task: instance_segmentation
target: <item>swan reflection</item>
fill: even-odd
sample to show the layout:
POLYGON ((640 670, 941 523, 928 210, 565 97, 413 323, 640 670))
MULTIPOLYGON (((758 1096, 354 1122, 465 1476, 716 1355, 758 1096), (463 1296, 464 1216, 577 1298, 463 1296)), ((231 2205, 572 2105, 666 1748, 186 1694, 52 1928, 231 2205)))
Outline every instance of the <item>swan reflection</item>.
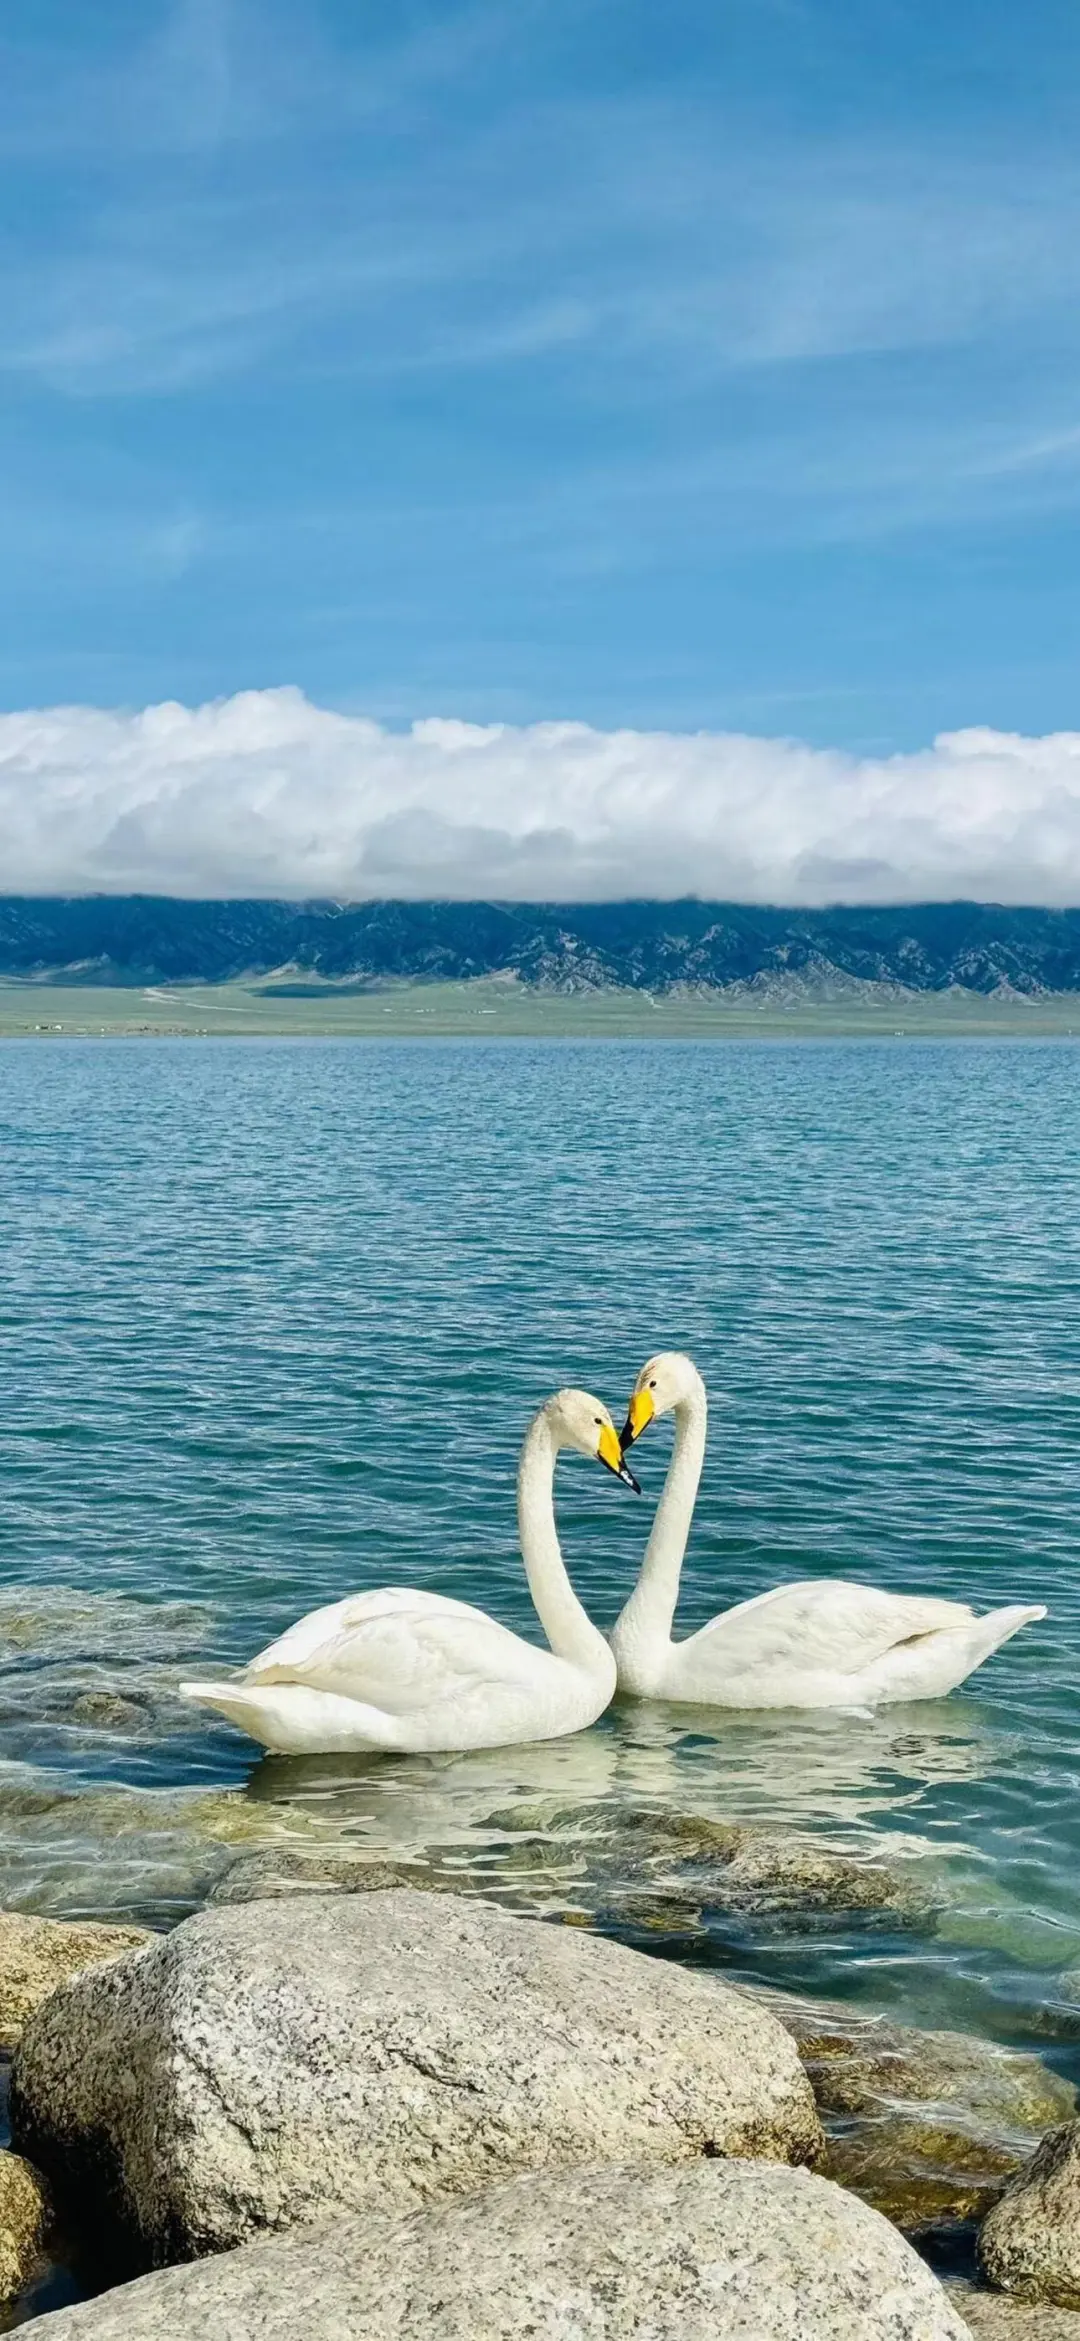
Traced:
POLYGON ((633 1702, 612 1709, 600 1727, 572 1738, 506 1749, 388 1759, 262 1757, 248 1779, 246 1797, 275 1811, 267 1833, 298 1833, 356 1841, 363 1850, 410 1857, 476 1837, 490 1843, 491 1817, 520 1809, 542 1819, 545 1806, 562 1814, 575 1805, 644 1806, 714 1819, 818 1829, 834 1841, 857 1845, 895 1816, 917 1821, 920 1807, 937 1789, 973 1781, 1009 1760, 1009 1741, 984 1707, 954 1699, 948 1706, 891 1707, 864 1718, 826 1712, 765 1716, 633 1702))

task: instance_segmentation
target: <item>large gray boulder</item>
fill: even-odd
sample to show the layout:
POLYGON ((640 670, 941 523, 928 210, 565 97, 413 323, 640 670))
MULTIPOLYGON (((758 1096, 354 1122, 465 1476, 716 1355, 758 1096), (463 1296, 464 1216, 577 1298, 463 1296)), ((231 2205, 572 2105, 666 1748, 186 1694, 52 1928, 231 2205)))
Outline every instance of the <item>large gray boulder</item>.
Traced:
POLYGON ((517 2171, 601 2162, 673 2163, 705 2155, 815 2160, 824 2140, 794 2042, 769 2013, 722 1985, 579 1931, 512 1917, 484 1903, 399 1890, 351 1898, 313 1897, 204 1911, 139 1955, 73 1980, 30 2019, 14 2066, 12 2106, 15 2137, 53 2177, 58 2194, 97 2200, 119 2219, 135 2257, 151 2264, 224 2249, 263 2231, 321 2218, 331 2206, 401 2214, 438 2197, 471 2192, 517 2171))
POLYGON ((989 2282, 1004 2292, 1070 2309, 1080 2308, 1080 2121, 1051 2130, 983 2222, 978 2239, 979 2261, 989 2282))
POLYGON ((40 2322, 41 2341, 203 2341, 209 2333, 238 2341, 428 2341, 971 2341, 966 2327, 929 2271, 884 2219, 830 2182, 773 2165, 700 2162, 671 2171, 610 2169, 531 2174, 464 2202, 423 2211, 400 2223, 348 2217, 150 2277, 40 2322))

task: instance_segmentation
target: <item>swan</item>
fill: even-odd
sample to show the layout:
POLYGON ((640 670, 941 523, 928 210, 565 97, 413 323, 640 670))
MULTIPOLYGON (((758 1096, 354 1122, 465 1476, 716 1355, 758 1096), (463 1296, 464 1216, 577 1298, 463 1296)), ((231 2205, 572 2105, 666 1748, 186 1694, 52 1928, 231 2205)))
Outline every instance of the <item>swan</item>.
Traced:
POLYGON ((611 1634, 620 1690, 642 1697, 742 1708, 871 1708, 882 1703, 939 1697, 952 1690, 1020 1628, 1047 1615, 1044 1605, 1012 1605, 978 1616, 965 1604, 923 1596, 904 1596, 841 1580, 813 1580, 785 1585, 735 1605, 680 1643, 670 1639, 680 1576, 704 1456, 707 1410, 704 1382, 688 1356, 669 1351, 652 1357, 638 1376, 621 1437, 624 1453, 657 1415, 675 1413, 674 1451, 635 1590, 611 1634))
POLYGON ((531 1742, 577 1732, 595 1721, 613 1697, 616 1675, 612 1651, 577 1599, 563 1563, 554 1516, 553 1489, 556 1457, 566 1447, 595 1458, 639 1493, 610 1416, 600 1402, 581 1390, 564 1389, 547 1401, 528 1428, 518 1465, 517 1498, 521 1549, 532 1598, 551 1647, 545 1650, 528 1642, 470 1604, 429 1592, 393 1587, 353 1595, 305 1615, 233 1678, 180 1684, 180 1695, 216 1710, 275 1753, 316 1753, 363 1750, 448 1752, 531 1742))

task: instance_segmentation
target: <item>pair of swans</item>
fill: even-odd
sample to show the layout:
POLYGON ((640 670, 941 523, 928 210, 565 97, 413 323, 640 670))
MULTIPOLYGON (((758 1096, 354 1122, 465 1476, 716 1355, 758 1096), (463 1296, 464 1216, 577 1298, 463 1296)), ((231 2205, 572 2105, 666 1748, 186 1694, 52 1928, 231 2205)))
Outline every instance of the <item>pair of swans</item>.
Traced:
POLYGON ((705 1387, 690 1358, 669 1351, 652 1358, 638 1377, 621 1437, 601 1403, 582 1391, 562 1390, 542 1408, 525 1435, 518 1472, 518 1528, 529 1588, 550 1648, 538 1649, 471 1605, 431 1593, 391 1588, 351 1597, 308 1614, 232 1679, 181 1685, 184 1696, 218 1710, 271 1750, 294 1753, 363 1750, 447 1752, 547 1740, 584 1729, 604 1712, 617 1688, 636 1696, 735 1708, 869 1708, 885 1702, 943 1696, 1024 1625, 1046 1615, 1044 1606, 1011 1605, 980 1616, 963 1604, 827 1579, 788 1585, 738 1604, 680 1643, 671 1638, 681 1572, 704 1456, 707 1420, 705 1387), (570 1585, 554 1520, 554 1472, 564 1447, 591 1456, 636 1490, 624 1456, 653 1419, 670 1411, 675 1417, 675 1445, 639 1578, 608 1642, 592 1623, 570 1585))

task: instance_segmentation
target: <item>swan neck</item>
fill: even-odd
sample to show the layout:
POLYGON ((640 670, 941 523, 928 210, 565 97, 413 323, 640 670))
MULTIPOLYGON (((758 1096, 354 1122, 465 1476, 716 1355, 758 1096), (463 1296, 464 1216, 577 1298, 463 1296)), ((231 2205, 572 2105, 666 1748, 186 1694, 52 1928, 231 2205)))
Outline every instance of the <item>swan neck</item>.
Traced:
POLYGON ((618 1621, 613 1638, 622 1683, 645 1694, 656 1688, 655 1668, 665 1661, 671 1646, 671 1631, 678 1599, 682 1567, 703 1464, 707 1429, 707 1402, 703 1383, 675 1406, 674 1448, 635 1591, 618 1621))
POLYGON ((571 1663, 595 1667, 598 1661, 610 1666, 608 1644, 588 1617, 571 1584, 561 1552, 554 1514, 554 1471, 560 1445, 544 1412, 533 1421, 523 1445, 518 1472, 518 1519, 521 1550, 532 1599, 552 1652, 571 1663))

